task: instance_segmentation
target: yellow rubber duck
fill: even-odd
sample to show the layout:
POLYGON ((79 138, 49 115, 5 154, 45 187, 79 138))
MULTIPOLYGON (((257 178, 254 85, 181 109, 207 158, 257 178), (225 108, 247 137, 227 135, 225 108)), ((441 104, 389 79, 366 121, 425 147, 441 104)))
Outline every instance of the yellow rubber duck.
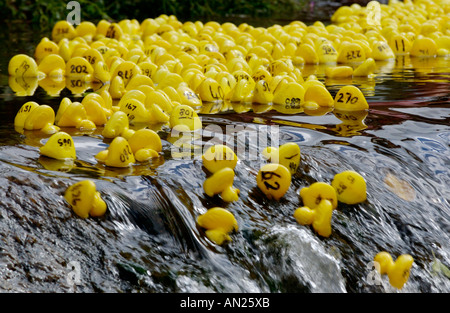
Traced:
POLYGON ((76 159, 76 151, 75 147, 74 142, 71 136, 65 132, 57 132, 51 136, 48 140, 45 145, 40 148, 40 154, 51 158, 60 160, 69 159, 76 159))
POLYGON ((63 39, 66 38, 70 40, 76 37, 76 32, 74 27, 69 23, 65 20, 61 20, 56 23, 55 24, 52 30, 52 34, 51 36, 53 41, 57 43, 63 39))
POLYGON ((392 256, 388 252, 382 251, 377 254, 374 258, 374 262, 377 262, 379 265, 379 271, 381 275, 388 274, 390 284, 394 287, 398 289, 402 289, 404 285, 409 279, 410 271, 414 261, 413 257, 411 255, 407 254, 400 255, 394 263, 392 256))
POLYGON ((53 108, 47 105, 39 105, 37 106, 32 103, 28 102, 23 105, 16 116, 17 120, 17 127, 20 127, 23 120, 23 129, 28 130, 39 130, 47 134, 52 134, 56 133, 59 129, 59 127, 54 125, 55 119, 55 114, 53 108))
POLYGON ((64 195, 65 200, 70 204, 73 210, 79 217, 88 219, 89 215, 93 217, 98 217, 104 215, 107 209, 107 206, 105 202, 101 197, 100 193, 96 189, 95 183, 91 180, 85 180, 74 184, 67 188, 64 195))
POLYGON ((224 168, 229 168, 234 169, 237 164, 238 159, 236 155, 233 150, 229 147, 224 145, 214 145, 207 149, 203 155, 202 154, 202 159, 203 165, 209 172, 214 173, 224 168))
POLYGON ((198 115, 193 108, 187 105, 180 104, 175 107, 171 113, 169 122, 171 128, 178 128, 181 130, 185 130, 194 131, 202 128, 202 124, 201 120, 198 115))
POLYGON ((128 117, 129 123, 148 123, 150 120, 150 113, 144 105, 144 103, 136 99, 130 98, 126 99, 122 98, 119 102, 119 110, 125 112, 128 117))
POLYGON ((103 85, 111 81, 111 75, 109 71, 108 66, 102 61, 98 61, 93 64, 94 74, 94 78, 95 80, 103 85))
POLYGON ((98 94, 94 93, 90 93, 85 96, 81 102, 85 109, 88 120, 92 121, 96 126, 102 126, 106 124, 109 118, 113 113, 105 107, 104 99, 98 94))
POLYGON ((294 213, 294 217, 299 224, 304 225, 312 225, 314 229, 320 236, 327 237, 331 235, 332 230, 331 225, 331 221, 332 217, 333 207, 332 203, 328 200, 322 199, 316 207, 312 209, 308 207, 304 206, 296 209, 294 213))
POLYGON ((109 120, 106 123, 102 132, 102 136, 106 138, 114 138, 120 136, 126 138, 130 138, 135 132, 129 128, 129 124, 128 117, 126 113, 122 111, 118 111, 113 113, 109 120))
POLYGON ((337 93, 334 100, 334 108, 343 111, 356 111, 365 110, 369 108, 367 101, 364 95, 358 87, 350 85, 341 88, 337 93))
POLYGON ((231 236, 230 238, 229 233, 234 231, 238 231, 238 225, 237 221, 234 216, 231 212, 225 209, 219 207, 215 207, 210 209, 205 213, 197 217, 197 224, 201 227, 206 229, 205 233, 208 238, 209 239, 218 245, 222 245, 225 241, 231 241, 231 236))
POLYGON ((128 140, 128 142, 135 157, 136 161, 143 162, 148 160, 152 158, 158 157, 160 152, 162 151, 162 145, 161 140, 158 134, 154 131, 150 129, 145 128, 136 131, 128 140))
POLYGON ((93 81, 94 79, 94 70, 91 64, 84 58, 80 56, 76 56, 78 57, 73 57, 69 60, 68 60, 66 64, 65 73, 67 77, 77 79, 75 78, 82 79, 85 81, 93 81))
POLYGON ((107 150, 100 151, 95 157, 99 163, 104 163, 106 166, 122 168, 128 167, 134 163, 135 163, 135 158, 130 146, 128 142, 125 138, 119 136, 114 138, 107 150))
POLYGON ((24 128, 25 124, 25 121, 31 112, 33 110, 38 107, 39 107, 39 104, 33 101, 28 101, 22 105, 15 117, 14 124, 15 127, 21 129, 19 128, 24 128))
POLYGON ((356 204, 365 201, 367 197, 366 192, 366 183, 363 177, 358 173, 354 171, 348 170, 349 171, 344 171, 335 175, 331 183, 332 187, 336 190, 337 198, 338 201, 343 203, 350 204, 356 204))
POLYGON ((264 149, 262 153, 267 160, 272 163, 278 163, 284 166, 290 170, 291 175, 295 174, 297 170, 300 163, 301 155, 300 147, 295 143, 286 143, 277 148, 275 147, 268 147, 264 149))
POLYGON ((290 186, 291 182, 291 174, 289 170, 283 165, 275 163, 270 163, 261 167, 257 175, 256 179, 258 188, 266 195, 268 199, 279 200, 286 193, 290 186))
POLYGON ((34 57, 38 64, 42 63, 41 62, 46 56, 51 55, 58 55, 59 51, 59 46, 54 42, 50 40, 46 37, 43 37, 35 49, 34 57))
POLYGON ((327 67, 325 70, 325 76, 328 78, 343 78, 352 77, 354 72, 352 67, 348 66, 337 66, 333 67, 327 67))
POLYGON ((36 61, 32 58, 24 54, 19 54, 12 57, 8 65, 8 72, 10 76, 17 77, 37 77, 37 78, 46 76, 45 74, 39 71, 36 61))
POLYGON ((410 51, 410 55, 414 57, 435 57, 437 54, 437 47, 436 43, 432 38, 424 37, 419 37, 415 39, 413 43, 410 51))
POLYGON ((382 41, 377 41, 372 44, 372 53, 371 57, 375 60, 383 60, 394 59, 395 55, 391 48, 386 42, 382 41))
POLYGON ((337 59, 338 64, 339 63, 357 63, 365 61, 366 59, 365 51, 359 44, 352 42, 344 41, 339 47, 339 51, 337 59))
POLYGON ((256 82, 255 88, 253 94, 253 103, 265 104, 269 104, 273 102, 274 96, 270 88, 268 83, 264 80, 258 80, 260 81, 256 82))
POLYGON ((89 120, 87 116, 86 110, 82 103, 78 102, 72 102, 69 98, 64 97, 61 102, 55 117, 56 125, 60 127, 74 127, 85 130, 91 130, 96 129, 95 123, 89 120))
POLYGON ((111 77, 111 81, 109 91, 113 99, 121 99, 123 95, 124 95, 126 91, 125 86, 123 80, 120 76, 116 76, 112 78, 111 77))
POLYGON ((331 107, 333 106, 335 102, 329 91, 324 86, 317 84, 315 84, 308 87, 305 92, 304 97, 305 106, 312 107, 310 106, 323 107, 331 107))
POLYGON ((275 104, 279 104, 291 107, 300 107, 304 100, 305 90, 303 86, 296 82, 293 81, 284 83, 280 82, 274 91, 273 102, 275 104))
POLYGON ((353 72, 353 76, 356 77, 369 77, 373 75, 376 69, 376 64, 374 59, 372 58, 367 58, 366 60, 357 67, 355 69, 353 72))
POLYGON ((302 199, 304 206, 309 207, 307 208, 314 209, 324 199, 328 200, 331 202, 333 209, 336 209, 338 204, 336 192, 334 188, 330 185, 324 182, 316 182, 307 187, 305 187, 300 190, 300 195, 302 199))
POLYGON ((62 79, 65 75, 66 64, 63 58, 57 54, 49 54, 43 58, 39 64, 38 69, 38 71, 44 73, 47 77, 58 78, 62 79))
POLYGON ((228 202, 232 202, 237 201, 240 192, 238 188, 233 187, 234 176, 235 176, 234 170, 228 167, 225 167, 214 173, 213 175, 206 179, 203 185, 203 188, 206 194, 211 197, 217 194, 219 194, 224 201, 228 202))
POLYGON ((180 84, 176 89, 181 99, 180 104, 187 105, 194 108, 202 106, 202 100, 199 95, 192 90, 187 84, 180 84))

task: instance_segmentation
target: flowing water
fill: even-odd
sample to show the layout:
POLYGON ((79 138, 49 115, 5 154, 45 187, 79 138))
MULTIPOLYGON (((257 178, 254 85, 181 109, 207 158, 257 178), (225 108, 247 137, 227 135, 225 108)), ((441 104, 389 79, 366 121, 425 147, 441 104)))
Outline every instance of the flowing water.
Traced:
POLYGON ((29 96, 18 95, 12 88, 7 73, 8 60, 17 53, 33 54, 35 45, 44 36, 23 24, 3 28, 0 37, 0 123, 0 291, 5 292, 370 292, 400 292, 389 285, 387 277, 377 278, 371 262, 375 254, 384 250, 396 257, 407 252, 414 260, 409 280, 401 292, 450 292, 450 279, 446 270, 450 265, 450 102, 449 98, 450 58, 418 59, 402 56, 390 62, 377 62, 376 78, 330 81, 323 76, 324 66, 306 66, 302 68, 303 75, 316 74, 326 85, 333 97, 342 85, 353 84, 361 88, 371 106, 368 112, 353 115, 334 111, 286 113, 282 108, 264 106, 208 105, 201 112, 203 127, 217 133, 203 132, 195 141, 201 145, 217 137, 236 149, 242 143, 249 150, 259 148, 256 143, 225 132, 227 125, 244 127, 248 133, 260 131, 265 124, 279 131, 279 143, 296 142, 301 148, 301 164, 286 195, 279 201, 269 201, 256 187, 256 174, 263 162, 260 158, 241 158, 237 165, 234 186, 240 189, 239 201, 227 204, 218 197, 210 198, 203 193, 202 185, 207 175, 198 154, 192 159, 181 159, 172 151, 176 140, 167 128, 157 128, 163 142, 163 156, 149 163, 118 170, 101 166, 94 158, 96 153, 106 148, 109 143, 101 138, 101 128, 93 132, 81 132, 75 129, 63 129, 73 136, 77 151, 77 160, 71 164, 40 157, 39 148, 47 137, 38 131, 16 132, 13 124, 15 115, 23 103, 31 100, 52 106, 56 111, 63 96, 81 100, 72 94, 70 82, 60 86, 61 92, 53 96, 48 86, 36 81, 36 90, 29 96), (294 209, 302 205, 298 190, 317 181, 330 182, 335 174, 350 169, 359 172, 367 181, 367 201, 356 205, 339 205, 332 218, 332 235, 328 238, 319 237, 311 227, 298 225, 293 216, 294 209), (87 178, 94 180, 109 209, 102 218, 81 219, 74 214, 63 197, 66 188, 75 182, 87 178), (196 224, 197 216, 216 206, 227 208, 236 216, 240 230, 231 235, 232 241, 223 246, 213 245, 196 224))

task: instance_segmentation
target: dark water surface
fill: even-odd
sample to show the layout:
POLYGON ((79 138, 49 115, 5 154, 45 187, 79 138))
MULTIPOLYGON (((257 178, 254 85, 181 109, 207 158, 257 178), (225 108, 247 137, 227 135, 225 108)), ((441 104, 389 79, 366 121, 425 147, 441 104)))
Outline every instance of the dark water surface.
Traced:
MULTIPOLYGON (((159 129, 163 144, 163 156, 151 162, 120 170, 103 167, 94 158, 96 153, 106 148, 109 142, 102 140, 100 129, 90 133, 82 133, 75 129, 63 129, 74 137, 78 159, 71 165, 39 156, 39 148, 47 136, 37 131, 16 132, 13 124, 15 115, 23 103, 31 100, 52 106, 56 111, 63 96, 77 99, 68 88, 62 88, 59 96, 51 97, 38 83, 32 96, 17 96, 8 83, 7 66, 10 58, 19 53, 33 54, 35 46, 46 33, 42 34, 22 24, 3 28, 0 35, 0 141, 0 291, 5 292, 354 292, 396 292, 384 276, 380 284, 373 284, 371 262, 377 253, 385 249, 395 257, 404 253, 411 254, 415 260, 408 283, 400 292, 450 292, 450 279, 436 264, 450 265, 450 102, 449 98, 450 58, 422 59, 399 57, 393 62, 377 62, 377 76, 372 79, 329 81, 323 77, 324 66, 302 67, 303 75, 315 74, 326 83, 333 97, 342 85, 353 84, 361 88, 369 102, 370 110, 364 114, 346 116, 338 112, 284 114, 282 110, 261 106, 232 108, 248 112, 212 114, 205 108, 202 115, 203 126, 219 125, 224 133, 227 125, 240 125, 258 130, 262 125, 279 126, 280 143, 295 142, 301 147, 302 161, 287 193, 279 202, 267 200, 256 187, 256 175, 263 161, 242 158, 237 164, 234 186, 240 189, 239 201, 227 205, 219 197, 209 198, 203 192, 202 185, 207 175, 200 160, 179 160, 170 153, 174 140, 166 128, 159 129), (297 191, 317 181, 330 182, 336 173, 350 169, 362 173, 367 183, 367 201, 354 206, 339 204, 332 217, 332 235, 328 238, 319 237, 312 228, 298 225, 293 217, 294 210, 302 205, 297 191), (63 193, 72 183, 87 178, 93 179, 109 208, 104 217, 83 219, 77 217, 64 200, 63 193), (222 206, 235 214, 240 230, 231 236, 233 241, 221 247, 211 243, 195 222, 198 215, 215 206, 222 206), (81 272, 75 284, 71 275, 77 265, 81 272)), ((229 136, 224 140, 236 148, 241 139, 229 136)), ((206 134, 199 142, 204 143, 222 134, 206 134)), ((222 111, 222 107, 210 106, 210 111, 222 111)), ((253 141, 246 146, 255 148, 253 141)))

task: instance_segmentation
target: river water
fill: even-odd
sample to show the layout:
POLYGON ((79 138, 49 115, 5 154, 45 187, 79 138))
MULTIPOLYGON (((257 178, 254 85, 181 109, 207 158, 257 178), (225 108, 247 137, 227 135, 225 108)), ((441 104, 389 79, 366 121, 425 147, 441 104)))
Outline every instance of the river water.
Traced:
POLYGON ((259 158, 241 157, 237 165, 234 186, 240 189, 239 201, 227 204, 218 197, 210 198, 203 193, 202 185, 207 175, 198 154, 189 159, 181 159, 172 151, 176 140, 165 127, 157 128, 163 142, 163 156, 151 162, 120 170, 103 167, 93 157, 110 143, 101 137, 101 129, 84 133, 74 129, 63 129, 73 136, 77 150, 77 161, 69 164, 41 157, 38 150, 47 137, 36 131, 16 132, 13 124, 15 115, 23 103, 30 100, 52 106, 56 111, 63 96, 82 100, 71 92, 70 85, 62 86, 59 95, 51 95, 39 83, 31 96, 19 95, 11 88, 7 72, 8 60, 17 53, 32 54, 41 37, 49 35, 22 25, 12 25, 3 29, 0 35, 0 145, 0 291, 7 292, 337 292, 363 293, 367 292, 450 292, 450 279, 443 266, 450 267, 450 102, 449 98, 450 58, 418 59, 402 56, 390 62, 377 62, 377 75, 373 79, 325 80, 323 66, 306 66, 301 69, 304 76, 314 74, 325 83, 333 97, 342 85, 353 84, 361 88, 371 107, 365 114, 350 116, 335 111, 286 113, 277 107, 218 105, 205 106, 200 115, 205 129, 214 129, 216 133, 204 131, 196 140, 200 145, 218 137, 234 148, 242 144, 250 151, 257 148, 254 142, 226 133, 227 125, 243 127, 249 133, 272 129, 279 131, 280 144, 296 141, 301 149, 301 164, 286 195, 279 201, 268 201, 256 187, 256 175, 263 161, 259 158), (332 235, 328 238, 319 237, 311 227, 298 225, 293 217, 294 210, 302 205, 298 190, 317 181, 330 182, 336 173, 350 169, 359 172, 367 181, 367 201, 356 205, 339 204, 332 217, 332 235), (81 219, 74 214, 63 198, 66 188, 75 182, 87 178, 94 180, 109 209, 102 218, 81 219), (240 230, 231 235, 232 241, 222 247, 212 244, 195 222, 198 215, 215 206, 227 208, 236 216, 240 230), (372 261, 375 254, 384 250, 396 257, 407 252, 414 257, 414 263, 409 280, 401 291, 390 286, 387 277, 374 280, 372 261))

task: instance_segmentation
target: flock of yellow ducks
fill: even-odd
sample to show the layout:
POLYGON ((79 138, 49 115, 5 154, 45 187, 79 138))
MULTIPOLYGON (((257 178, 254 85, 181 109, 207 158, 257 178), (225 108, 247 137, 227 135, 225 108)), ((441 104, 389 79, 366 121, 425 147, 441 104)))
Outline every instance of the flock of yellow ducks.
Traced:
MULTIPOLYGON (((109 147, 95 156, 98 162, 110 167, 126 167, 158 157, 163 149, 159 135, 144 125, 161 123, 182 131, 195 131, 203 127, 198 112, 204 104, 211 102, 253 103, 313 109, 330 107, 344 111, 366 111, 369 106, 361 90, 352 85, 343 86, 333 98, 323 83, 315 75, 303 76, 299 68, 304 64, 326 64, 325 76, 333 78, 374 75, 376 61, 393 59, 402 53, 415 58, 436 58, 450 55, 450 0, 391 1, 385 6, 373 0, 366 8, 356 4, 340 7, 331 18, 331 24, 326 26, 318 21, 309 26, 297 20, 284 26, 276 25, 266 28, 243 24, 191 21, 182 23, 174 16, 163 15, 142 21, 125 19, 117 23, 102 20, 96 25, 86 20, 75 27, 63 20, 55 24, 50 38, 43 38, 37 46, 33 57, 19 53, 10 60, 8 71, 11 78, 27 78, 50 79, 53 83, 69 77, 75 86, 87 83, 101 84, 102 88, 87 94, 79 103, 63 97, 56 114, 50 106, 31 101, 23 104, 14 121, 15 129, 38 130, 50 136, 40 150, 41 155, 56 159, 76 159, 74 140, 60 128, 69 127, 90 130, 102 127, 102 136, 111 140, 109 147), (143 125, 137 130, 129 125, 143 125)), ((351 205, 366 201, 366 182, 361 175, 353 171, 345 171, 336 175, 330 183, 317 182, 300 190, 303 206, 295 210, 293 217, 300 225, 309 225, 322 237, 330 237, 332 213, 340 202, 351 205)), ((270 147, 261 152, 268 162, 262 166, 256 178, 257 187, 270 199, 280 200, 289 188, 300 162, 300 147, 294 143, 287 143, 279 147, 270 147)), ((202 185, 207 196, 219 195, 226 203, 239 200, 239 190, 233 186, 234 170, 238 160, 232 149, 223 145, 214 145, 202 155, 203 165, 211 174, 202 185)), ((105 215, 107 207, 93 181, 85 180, 72 185, 65 193, 65 198, 76 214, 83 218, 105 215)), ((238 230, 237 221, 231 212, 223 208, 212 208, 196 219, 210 240, 219 245, 231 240, 230 233, 238 230)), ((394 262, 388 252, 380 252, 374 259, 380 266, 380 274, 388 274, 392 286, 401 289, 408 279, 413 260, 410 255, 402 255, 394 262)))

